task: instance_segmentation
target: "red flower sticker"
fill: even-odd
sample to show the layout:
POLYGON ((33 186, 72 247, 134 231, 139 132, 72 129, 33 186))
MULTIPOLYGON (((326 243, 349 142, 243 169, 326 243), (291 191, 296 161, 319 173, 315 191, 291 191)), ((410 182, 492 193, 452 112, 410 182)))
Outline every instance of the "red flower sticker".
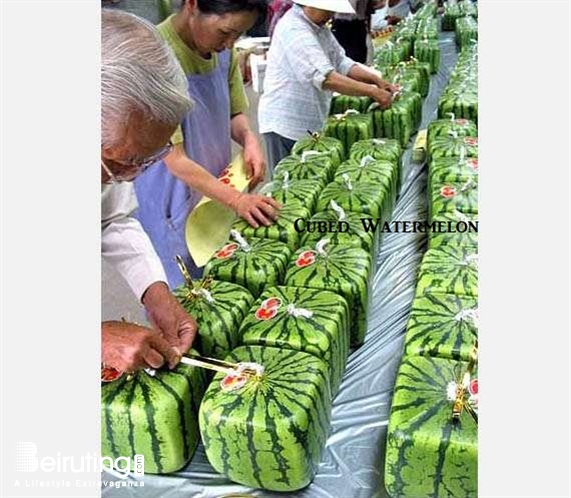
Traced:
POLYGON ((456 196, 457 195, 457 191, 455 187, 447 185, 446 185, 442 187, 440 191, 440 195, 445 198, 451 198, 456 196))
POLYGON ((221 389, 224 391, 234 391, 244 386, 248 380, 248 376, 244 374, 238 373, 234 374, 230 373, 224 377, 220 383, 221 389))
POLYGON ((101 381, 104 382, 111 382, 116 380, 121 377, 122 373, 122 372, 119 371, 112 367, 102 367, 101 370, 101 381))
POLYGON ((467 163, 472 169, 477 170, 478 170, 478 160, 476 159, 469 159, 467 163))
POLYGON ((232 244, 228 244, 221 249, 215 253, 215 258, 220 259, 226 259, 232 256, 236 251, 239 247, 239 245, 235 243, 230 243, 232 244))
POLYGON ((477 378, 472 380, 471 381, 469 385, 469 393, 474 396, 477 396, 478 394, 478 380, 477 378))
POLYGON ((303 251, 299 256, 295 264, 299 268, 303 268, 311 265, 315 263, 316 259, 316 253, 313 251, 303 251))
POLYGON ((278 310, 278 308, 264 308, 260 307, 256 312, 255 315, 258 320, 265 321, 273 319, 277 314, 278 310))
POLYGON ((466 145, 473 146, 477 146, 478 144, 478 138, 474 137, 466 137, 464 138, 464 142, 466 145))
POLYGON ((271 297, 262 302, 259 309, 256 311, 255 315, 258 320, 262 320, 264 321, 273 319, 277 315, 278 311, 282 304, 282 302, 279 298, 271 297))
POLYGON ((455 120, 455 123, 461 126, 466 126, 468 125, 468 121, 469 120, 460 118, 455 120))

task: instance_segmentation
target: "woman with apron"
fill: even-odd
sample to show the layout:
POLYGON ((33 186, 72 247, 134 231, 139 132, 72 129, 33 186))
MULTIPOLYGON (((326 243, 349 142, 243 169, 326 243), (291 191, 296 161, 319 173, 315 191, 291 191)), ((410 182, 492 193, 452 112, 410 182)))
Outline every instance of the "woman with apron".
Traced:
POLYGON ((174 150, 160 164, 148 169, 136 179, 135 185, 139 206, 137 217, 149 235, 166 271, 170 286, 174 288, 184 282, 175 259, 176 254, 182 256, 192 276, 198 278, 202 272, 193 262, 186 245, 185 228, 187 217, 204 194, 230 207, 253 226, 268 225, 276 218, 279 206, 273 199, 263 196, 238 192, 216 180, 231 161, 231 138, 243 147, 243 154, 252 189, 264 179, 266 165, 261 146, 244 112, 248 105, 236 54, 231 48, 241 34, 252 27, 258 15, 266 9, 266 0, 184 0, 181 10, 158 25, 159 32, 172 48, 189 81, 189 93, 194 105, 173 137, 174 150))

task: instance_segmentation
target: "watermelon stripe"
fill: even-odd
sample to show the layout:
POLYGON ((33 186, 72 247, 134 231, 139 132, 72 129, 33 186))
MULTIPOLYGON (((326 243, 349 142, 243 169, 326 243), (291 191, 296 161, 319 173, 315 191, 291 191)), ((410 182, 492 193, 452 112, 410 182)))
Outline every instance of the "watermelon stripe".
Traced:
POLYGON ((159 434, 155 422, 155 409, 151 399, 151 391, 149 387, 142 382, 139 385, 142 397, 145 403, 144 410, 147 418, 148 430, 151 442, 152 452, 157 468, 158 473, 163 473, 163 466, 161 460, 161 455, 159 443, 159 434))

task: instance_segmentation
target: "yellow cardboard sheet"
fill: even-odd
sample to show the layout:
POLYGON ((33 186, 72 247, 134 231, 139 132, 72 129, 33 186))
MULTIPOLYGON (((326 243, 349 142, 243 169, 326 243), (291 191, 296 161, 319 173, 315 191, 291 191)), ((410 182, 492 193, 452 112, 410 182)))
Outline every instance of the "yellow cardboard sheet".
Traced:
MULTIPOLYGON (((231 227, 236 219, 236 215, 234 211, 218 202, 207 197, 203 197, 189 215, 187 219, 185 233, 187 246, 190 254, 198 267, 203 267, 211 258, 217 249, 228 240, 231 227)), ((241 152, 221 174, 218 180, 243 192, 247 190, 249 182, 241 152)))

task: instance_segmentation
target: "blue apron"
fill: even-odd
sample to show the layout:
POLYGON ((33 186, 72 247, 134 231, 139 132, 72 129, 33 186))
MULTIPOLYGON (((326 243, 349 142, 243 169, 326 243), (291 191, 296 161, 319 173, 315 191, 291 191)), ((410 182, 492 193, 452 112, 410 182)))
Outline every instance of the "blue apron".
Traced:
MULTIPOLYGON (((192 189, 172 175, 162 160, 147 170, 134 181, 139 207, 136 216, 149 236, 162 262, 171 289, 181 285, 184 281, 175 259, 176 254, 182 256, 193 278, 201 278, 202 270, 197 267, 189 254, 185 237, 185 229, 187 217, 202 197, 200 193, 192 189)), ((218 64, 212 72, 205 74, 188 74, 189 93, 195 104, 181 124, 187 156, 217 177, 229 165, 231 158, 230 100, 229 77, 231 52, 226 50, 218 54, 218 64)))

